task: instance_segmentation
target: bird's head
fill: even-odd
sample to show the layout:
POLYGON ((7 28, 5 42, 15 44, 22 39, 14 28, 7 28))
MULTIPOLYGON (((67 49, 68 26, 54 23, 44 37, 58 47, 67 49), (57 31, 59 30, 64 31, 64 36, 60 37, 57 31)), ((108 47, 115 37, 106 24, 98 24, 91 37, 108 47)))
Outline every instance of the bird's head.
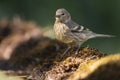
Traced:
POLYGON ((62 8, 61 9, 57 9, 55 17, 56 17, 56 21, 57 20, 64 23, 70 20, 71 20, 71 18, 70 14, 66 9, 62 8))

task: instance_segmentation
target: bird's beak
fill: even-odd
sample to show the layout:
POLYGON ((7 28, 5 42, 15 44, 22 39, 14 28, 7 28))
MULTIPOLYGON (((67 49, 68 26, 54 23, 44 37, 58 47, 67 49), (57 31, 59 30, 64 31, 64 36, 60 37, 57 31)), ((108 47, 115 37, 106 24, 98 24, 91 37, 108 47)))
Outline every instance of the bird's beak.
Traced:
POLYGON ((59 18, 61 16, 59 15, 55 15, 56 18, 59 18))

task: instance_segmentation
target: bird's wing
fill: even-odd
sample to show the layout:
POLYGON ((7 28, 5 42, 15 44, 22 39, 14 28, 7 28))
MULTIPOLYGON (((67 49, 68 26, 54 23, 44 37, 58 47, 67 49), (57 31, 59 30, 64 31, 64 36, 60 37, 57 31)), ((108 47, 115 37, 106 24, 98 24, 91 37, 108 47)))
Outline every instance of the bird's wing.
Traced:
POLYGON ((78 25, 80 26, 74 26, 74 28, 71 28, 71 32, 83 32, 81 31, 86 30, 86 28, 82 26, 78 25))
POLYGON ((67 22, 67 26, 70 28, 71 32, 80 32, 85 31, 89 31, 89 29, 83 26, 76 23, 72 21, 71 20, 68 24, 67 22))

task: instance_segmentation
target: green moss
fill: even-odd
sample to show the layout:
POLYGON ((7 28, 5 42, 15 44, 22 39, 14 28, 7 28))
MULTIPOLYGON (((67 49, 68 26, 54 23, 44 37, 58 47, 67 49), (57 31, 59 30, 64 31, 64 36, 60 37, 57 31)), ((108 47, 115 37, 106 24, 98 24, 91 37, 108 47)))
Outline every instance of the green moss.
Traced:
POLYGON ((75 71, 73 75, 70 76, 68 80, 119 80, 120 72, 120 54, 114 54, 116 55, 111 55, 104 57, 100 59, 92 60, 88 61, 85 63, 84 63, 80 66, 79 67, 77 70, 78 71, 75 71))

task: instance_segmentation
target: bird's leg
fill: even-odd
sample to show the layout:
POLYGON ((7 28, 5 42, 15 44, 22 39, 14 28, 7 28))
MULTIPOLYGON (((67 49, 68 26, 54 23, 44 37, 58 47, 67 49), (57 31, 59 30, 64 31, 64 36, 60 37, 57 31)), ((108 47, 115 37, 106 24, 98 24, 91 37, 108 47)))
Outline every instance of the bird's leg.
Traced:
POLYGON ((80 48, 81 47, 78 47, 75 53, 76 56, 79 52, 80 48))
POLYGON ((71 46, 68 46, 68 47, 62 55, 62 58, 71 48, 71 46))
POLYGON ((76 56, 78 54, 82 43, 80 42, 79 44, 78 42, 78 46, 76 51, 75 54, 76 56))

